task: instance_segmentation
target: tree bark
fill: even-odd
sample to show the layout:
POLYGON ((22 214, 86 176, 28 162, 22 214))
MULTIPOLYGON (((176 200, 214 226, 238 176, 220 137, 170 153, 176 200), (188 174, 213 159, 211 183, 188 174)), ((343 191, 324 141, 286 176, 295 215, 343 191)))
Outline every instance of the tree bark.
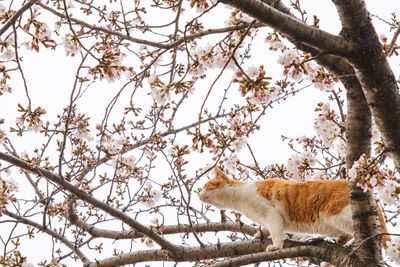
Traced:
POLYGON ((362 86, 367 102, 375 121, 384 141, 385 147, 393 156, 394 162, 398 171, 400 171, 400 100, 399 89, 397 85, 395 77, 386 59, 386 55, 380 45, 379 39, 373 26, 364 2, 360 0, 351 1, 339 0, 334 1, 338 11, 343 26, 342 35, 353 43, 356 48, 355 52, 350 54, 347 58, 357 71, 356 74, 362 86))

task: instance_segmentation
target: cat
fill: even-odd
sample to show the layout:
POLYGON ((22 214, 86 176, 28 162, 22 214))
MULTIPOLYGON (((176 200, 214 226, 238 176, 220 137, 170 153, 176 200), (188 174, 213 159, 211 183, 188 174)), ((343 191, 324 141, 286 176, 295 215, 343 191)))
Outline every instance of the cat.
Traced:
MULTIPOLYGON (((337 242, 344 245, 353 237, 352 215, 348 191, 348 185, 346 180, 324 180, 301 183, 275 178, 252 182, 243 182, 231 179, 219 168, 214 167, 215 177, 206 183, 204 187, 198 194, 201 201, 212 205, 220 209, 231 209, 241 213, 264 228, 262 233, 257 233, 256 238, 262 235, 271 236, 272 244, 267 247, 267 251, 282 249, 284 233, 301 233, 318 234, 335 238, 337 242)), ((382 212, 378 204, 378 211, 381 228, 381 232, 387 232, 386 226, 382 212)), ((387 249, 386 241, 390 239, 386 234, 382 238, 382 246, 387 249)))

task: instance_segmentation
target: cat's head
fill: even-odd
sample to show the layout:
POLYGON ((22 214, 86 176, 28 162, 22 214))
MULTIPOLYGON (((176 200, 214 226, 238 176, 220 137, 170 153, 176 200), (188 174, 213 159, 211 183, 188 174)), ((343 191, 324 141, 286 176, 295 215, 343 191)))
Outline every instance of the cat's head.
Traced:
POLYGON ((236 186, 242 185, 244 183, 234 180, 230 179, 222 170, 217 167, 214 167, 214 171, 215 175, 212 179, 205 184, 201 192, 198 194, 201 201, 215 206, 221 209, 227 208, 226 204, 227 198, 232 192, 232 188, 236 186))

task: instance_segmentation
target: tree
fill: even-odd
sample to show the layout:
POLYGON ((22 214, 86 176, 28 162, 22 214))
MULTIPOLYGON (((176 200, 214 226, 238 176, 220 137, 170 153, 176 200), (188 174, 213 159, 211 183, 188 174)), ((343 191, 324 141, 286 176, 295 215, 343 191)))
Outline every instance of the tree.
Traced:
MULTIPOLYGON (((52 259, 45 259, 38 265, 51 266, 78 264, 86 266, 116 266, 151 261, 185 262, 218 266, 231 266, 296 258, 318 264, 341 266, 384 266, 381 244, 382 235, 392 235, 387 254, 392 261, 399 261, 400 242, 395 233, 380 233, 374 192, 391 216, 387 222, 395 224, 399 214, 400 122, 400 98, 396 79, 387 60, 397 59, 399 45, 395 44, 400 31, 395 14, 385 25, 395 32, 392 38, 379 38, 363 1, 333 1, 341 22, 340 35, 331 34, 319 28, 320 19, 315 15, 312 22, 298 1, 290 1, 290 9, 278 0, 203 0, 103 1, 30 0, 19 3, 0 4, 2 69, 0 96, 15 104, 1 114, 0 191, 1 238, 4 247, 1 263, 7 266, 29 266, 23 247, 32 238, 48 236, 52 259), (216 165, 222 165, 231 176, 241 180, 266 179, 273 176, 300 181, 311 179, 348 179, 355 234, 353 245, 343 246, 325 239, 286 240, 284 249, 274 252, 265 252, 269 238, 251 239, 258 227, 236 213, 220 212, 197 201, 196 192, 206 180, 205 175, 216 165), (316 105, 315 136, 282 138, 294 152, 285 164, 267 164, 248 141, 263 130, 262 119, 270 110, 312 86, 322 90, 332 102, 316 105), (30 85, 38 76, 43 84, 47 76, 39 71, 40 61, 33 67, 26 64, 32 53, 56 55, 62 49, 66 55, 62 62, 54 62, 54 67, 63 64, 74 67, 73 85, 67 89, 68 97, 43 102, 44 108, 38 105, 44 98, 39 89, 30 85), (275 67, 258 62, 264 53, 279 58, 275 67), (270 52, 252 48, 265 39, 270 52), (220 14, 230 19, 224 27, 220 14), (283 69, 283 74, 275 74, 273 68, 283 69)), ((60 90, 67 87, 60 83, 51 90, 60 90)))

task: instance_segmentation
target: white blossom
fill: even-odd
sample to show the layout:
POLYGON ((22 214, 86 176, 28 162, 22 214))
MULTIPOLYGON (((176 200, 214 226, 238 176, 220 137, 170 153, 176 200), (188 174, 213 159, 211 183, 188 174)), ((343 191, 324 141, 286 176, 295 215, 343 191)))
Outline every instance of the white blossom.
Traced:
POLYGON ((240 151, 247 145, 247 140, 246 136, 240 136, 242 137, 238 137, 238 138, 233 144, 233 145, 235 149, 235 151, 239 152, 240 151))
POLYGON ((224 164, 224 168, 227 170, 233 170, 236 166, 236 164, 238 160, 238 158, 236 154, 232 154, 227 160, 224 164))
POLYGON ((340 138, 336 144, 336 150, 340 157, 341 156, 343 158, 347 157, 346 156, 346 142, 342 139, 340 138))
POLYGON ((388 248, 386 251, 387 256, 389 257, 390 261, 400 264, 400 238, 398 237, 393 237, 392 240, 388 240, 386 243, 388 247, 388 248))
POLYGON ((35 266, 31 263, 25 261, 25 262, 22 263, 21 267, 33 267, 35 266))
POLYGON ((151 93, 153 98, 156 103, 160 105, 164 105, 166 101, 170 99, 171 97, 170 93, 166 91, 166 87, 164 85, 163 88, 160 90, 154 87, 152 89, 151 93))
POLYGON ((67 35, 62 38, 64 48, 67 56, 69 55, 73 56, 79 52, 80 51, 80 47, 79 47, 77 42, 75 41, 74 40, 72 36, 67 35))
POLYGON ((258 76, 259 76, 260 72, 259 68, 252 66, 253 67, 249 67, 246 72, 247 74, 250 78, 254 78, 258 76))
POLYGON ((7 182, 8 185, 6 186, 8 187, 10 191, 14 191, 16 192, 20 191, 18 189, 18 185, 16 181, 14 179, 10 178, 7 182))
POLYGON ((7 12, 7 8, 2 4, 0 2, 0 16, 2 16, 7 12))
POLYGON ((131 168, 135 168, 136 164, 136 160, 134 156, 130 155, 132 156, 125 157, 121 159, 121 162, 130 167, 131 168))
POLYGON ((11 60, 15 58, 15 52, 10 49, 8 49, 4 51, 1 55, 2 58, 6 60, 11 60))
POLYGON ((35 34, 38 39, 42 41, 46 39, 46 37, 49 38, 51 37, 51 34, 52 32, 49 27, 46 23, 42 23, 40 26, 39 30, 38 28, 36 33, 37 34, 35 34))
POLYGON ((398 206, 396 207, 400 206, 400 200, 393 197, 393 195, 395 192, 397 184, 396 181, 390 180, 386 180, 384 185, 383 186, 375 187, 375 191, 379 199, 384 203, 389 205, 398 206))
POLYGON ((298 59, 297 51, 293 49, 288 49, 284 51, 283 55, 279 56, 278 63, 282 65, 287 66, 291 65, 292 63, 297 61, 298 59))
POLYGON ((157 202, 161 199, 162 194, 161 191, 157 190, 153 189, 155 190, 153 190, 150 192, 153 197, 154 201, 157 202))

